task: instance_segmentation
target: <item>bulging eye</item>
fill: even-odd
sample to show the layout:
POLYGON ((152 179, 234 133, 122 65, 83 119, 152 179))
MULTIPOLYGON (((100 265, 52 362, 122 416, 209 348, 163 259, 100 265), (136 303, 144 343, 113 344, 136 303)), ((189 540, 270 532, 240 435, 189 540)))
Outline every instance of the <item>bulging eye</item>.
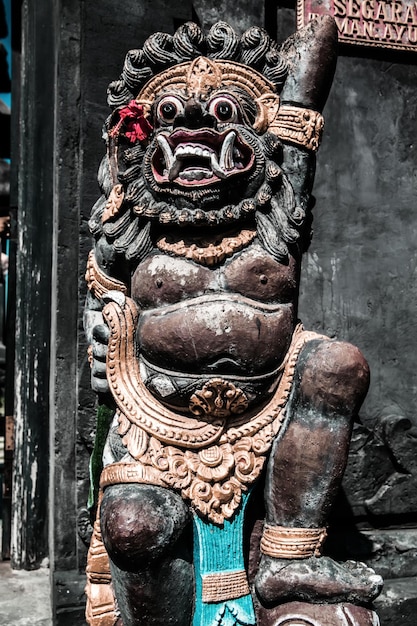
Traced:
POLYGON ((166 96, 159 102, 157 106, 157 110, 156 114, 159 121, 166 123, 172 123, 176 116, 184 111, 184 106, 180 99, 173 96, 166 96))
POLYGON ((238 113, 237 105, 233 100, 228 98, 224 96, 218 96, 211 101, 209 105, 209 113, 215 117, 221 122, 226 123, 226 122, 231 123, 237 122, 239 118, 238 113))

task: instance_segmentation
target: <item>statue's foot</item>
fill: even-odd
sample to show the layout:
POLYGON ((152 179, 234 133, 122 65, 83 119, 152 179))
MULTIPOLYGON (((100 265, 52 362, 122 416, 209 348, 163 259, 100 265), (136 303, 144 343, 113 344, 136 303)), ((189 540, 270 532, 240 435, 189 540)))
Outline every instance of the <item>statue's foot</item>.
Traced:
POLYGON ((300 560, 278 559, 263 555, 255 581, 256 590, 261 600, 267 604, 274 604, 286 600, 303 600, 313 602, 324 600, 331 603, 342 602, 348 602, 361 604, 370 602, 378 596, 383 586, 383 579, 363 563, 348 561, 340 564, 329 557, 312 557, 300 560))

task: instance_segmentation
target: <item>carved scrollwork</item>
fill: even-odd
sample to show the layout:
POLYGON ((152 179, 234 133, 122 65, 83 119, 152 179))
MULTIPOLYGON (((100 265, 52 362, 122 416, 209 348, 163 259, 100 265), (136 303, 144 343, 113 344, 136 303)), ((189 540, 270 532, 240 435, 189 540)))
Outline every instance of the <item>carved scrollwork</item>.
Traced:
POLYGON ((88 289, 92 292, 95 297, 99 299, 103 298, 109 291, 119 291, 126 295, 127 291, 127 287, 123 282, 109 276, 102 271, 98 265, 95 256, 94 251, 90 251, 88 258, 85 279, 86 280, 88 289))
POLYGON ((124 192, 122 184, 118 184, 113 187, 111 191, 104 210, 102 217, 102 222, 104 223, 117 215, 123 202, 124 198, 124 192))
POLYGON ((233 61, 213 60, 203 57, 198 57, 191 62, 181 63, 158 74, 146 84, 137 96, 137 102, 153 102, 157 94, 167 88, 171 90, 184 90, 191 95, 195 92, 197 83, 202 82, 199 77, 204 66, 210 70, 208 87, 212 89, 221 86, 237 86, 248 92, 255 100, 264 94, 274 93, 274 84, 267 79, 254 69, 242 64, 233 61))
MULTIPOLYGON (((184 498, 190 501, 200 514, 215 523, 222 524, 225 519, 230 519, 241 502, 242 493, 256 480, 262 470, 266 454, 258 454, 252 447, 250 438, 244 438, 233 444, 227 443, 208 447, 198 451, 186 450, 172 446, 166 446, 155 438, 150 436, 146 451, 137 459, 137 463, 115 463, 104 468, 101 478, 102 488, 114 483, 125 482, 149 483, 172 488, 179 490, 184 498)), ((265 442, 270 438, 266 435, 265 442)))

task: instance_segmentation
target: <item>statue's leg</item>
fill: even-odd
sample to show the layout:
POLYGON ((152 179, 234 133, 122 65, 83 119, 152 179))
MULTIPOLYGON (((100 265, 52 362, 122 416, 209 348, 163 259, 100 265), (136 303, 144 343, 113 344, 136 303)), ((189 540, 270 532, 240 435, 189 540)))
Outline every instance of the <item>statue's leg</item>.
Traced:
POLYGON ((191 626, 193 603, 193 573, 190 554, 192 537, 191 519, 188 508, 178 495, 167 489, 150 485, 127 484, 106 487, 101 506, 101 527, 104 544, 109 555, 113 585, 124 626, 160 626, 168 624, 175 626, 191 626))
POLYGON ((320 556, 320 546, 322 542, 327 518, 341 483, 346 464, 353 420, 366 394, 369 382, 368 366, 360 351, 349 343, 320 339, 307 342, 298 359, 291 395, 287 406, 288 425, 282 438, 275 442, 268 465, 265 492, 266 517, 264 533, 261 545, 262 556, 256 582, 257 592, 262 601, 269 604, 286 599, 316 600, 322 598, 334 602, 341 600, 364 602, 372 600, 381 590, 383 580, 363 564, 351 562, 340 564, 325 556, 320 556))

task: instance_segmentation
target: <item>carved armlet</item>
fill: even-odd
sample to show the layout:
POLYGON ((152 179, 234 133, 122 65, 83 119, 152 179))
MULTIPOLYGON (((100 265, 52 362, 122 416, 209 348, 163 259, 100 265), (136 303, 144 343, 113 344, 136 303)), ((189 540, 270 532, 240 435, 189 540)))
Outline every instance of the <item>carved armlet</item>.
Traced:
POLYGON ((310 150, 317 151, 320 145, 324 126, 324 118, 319 112, 297 106, 281 105, 275 118, 270 125, 268 130, 278 136, 281 140, 291 142, 310 150))
POLYGON ((326 528, 297 528, 278 526, 265 525, 260 545, 262 554, 275 558, 298 559, 304 559, 313 556, 321 556, 322 551, 322 547, 327 536, 326 528))

